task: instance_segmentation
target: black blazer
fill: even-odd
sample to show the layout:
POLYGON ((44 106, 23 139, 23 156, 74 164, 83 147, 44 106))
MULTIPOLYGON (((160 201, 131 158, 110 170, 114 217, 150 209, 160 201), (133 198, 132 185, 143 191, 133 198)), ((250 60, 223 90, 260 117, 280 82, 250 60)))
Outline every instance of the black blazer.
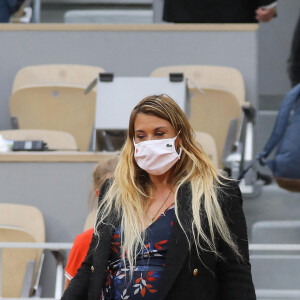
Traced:
POLYGON ((163 20, 170 22, 181 23, 253 23, 257 22, 255 18, 255 10, 260 6, 267 5, 276 1, 274 0, 165 0, 164 5, 163 20))
POLYGON ((288 71, 292 85, 293 86, 297 85, 300 81, 300 14, 298 20, 294 33, 290 56, 288 62, 288 71))
MULTIPOLYGON (((256 300, 251 274, 251 268, 249 262, 247 234, 246 224, 242 208, 242 198, 237 184, 233 182, 227 182, 227 187, 220 190, 218 198, 230 230, 237 244, 244 261, 239 260, 228 245, 223 242, 220 238, 216 237, 217 250, 223 255, 224 259, 219 258, 212 252, 199 249, 200 258, 199 258, 194 243, 189 250, 188 241, 177 220, 174 220, 166 262, 166 266, 162 278, 161 287, 158 300, 180 300, 184 299, 219 300, 256 300)), ((99 300, 101 289, 104 282, 114 227, 106 224, 101 224, 99 229, 101 240, 95 251, 96 239, 93 237, 89 251, 85 260, 63 295, 62 300, 99 300)), ((179 217, 192 242, 189 229, 191 222, 191 191, 190 184, 185 184, 178 192, 179 217)), ((105 193, 108 183, 106 182, 100 193, 100 200, 105 193)), ((204 220, 204 229, 207 233, 208 225, 204 220)), ((116 223, 114 215, 108 222, 116 223)))

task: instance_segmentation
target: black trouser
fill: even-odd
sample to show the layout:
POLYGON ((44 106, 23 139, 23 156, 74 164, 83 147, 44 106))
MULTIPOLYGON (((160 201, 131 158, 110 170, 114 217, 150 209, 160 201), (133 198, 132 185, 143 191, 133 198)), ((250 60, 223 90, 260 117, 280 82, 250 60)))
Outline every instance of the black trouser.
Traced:
POLYGON ((4 23, 9 22, 10 16, 19 9, 22 4, 25 0, 0 0, 0 23, 4 23))
POLYGON ((299 17, 294 33, 290 56, 288 62, 288 71, 292 86, 294 86, 299 83, 300 83, 300 14, 299 17))

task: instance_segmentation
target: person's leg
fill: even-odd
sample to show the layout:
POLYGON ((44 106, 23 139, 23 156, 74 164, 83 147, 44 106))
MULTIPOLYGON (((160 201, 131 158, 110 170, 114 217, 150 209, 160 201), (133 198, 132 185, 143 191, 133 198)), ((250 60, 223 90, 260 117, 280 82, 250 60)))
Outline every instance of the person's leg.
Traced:
POLYGON ((290 57, 288 61, 288 71, 292 86, 294 86, 299 83, 300 83, 300 15, 295 29, 295 30, 292 44, 290 57))
POLYGON ((0 0, 0 23, 4 23, 9 22, 11 15, 17 11, 25 0, 0 0))
POLYGON ((5 23, 9 22, 10 17, 12 12, 8 1, 6 0, 0 0, 0 23, 5 23))

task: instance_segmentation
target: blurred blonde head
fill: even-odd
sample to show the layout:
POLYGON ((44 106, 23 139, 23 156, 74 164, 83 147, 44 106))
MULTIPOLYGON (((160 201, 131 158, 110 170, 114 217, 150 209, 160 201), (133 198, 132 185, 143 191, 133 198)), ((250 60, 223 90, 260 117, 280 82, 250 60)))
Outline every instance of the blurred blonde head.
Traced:
POLYGON ((116 155, 116 157, 109 159, 104 162, 98 163, 94 168, 92 176, 93 185, 90 190, 88 203, 89 211, 92 211, 97 210, 98 206, 98 201, 99 191, 106 179, 111 178, 114 176, 114 172, 117 164, 118 162, 118 158, 116 155))

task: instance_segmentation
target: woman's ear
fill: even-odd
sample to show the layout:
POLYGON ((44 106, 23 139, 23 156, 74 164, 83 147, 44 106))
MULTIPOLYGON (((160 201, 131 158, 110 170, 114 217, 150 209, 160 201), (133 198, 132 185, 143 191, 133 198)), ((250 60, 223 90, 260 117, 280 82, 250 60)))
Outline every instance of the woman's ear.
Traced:
POLYGON ((176 140, 175 141, 175 145, 177 151, 178 149, 178 147, 182 145, 182 140, 180 136, 181 135, 178 135, 176 140))
POLYGON ((98 199, 100 193, 100 189, 98 187, 95 191, 95 193, 98 199))

